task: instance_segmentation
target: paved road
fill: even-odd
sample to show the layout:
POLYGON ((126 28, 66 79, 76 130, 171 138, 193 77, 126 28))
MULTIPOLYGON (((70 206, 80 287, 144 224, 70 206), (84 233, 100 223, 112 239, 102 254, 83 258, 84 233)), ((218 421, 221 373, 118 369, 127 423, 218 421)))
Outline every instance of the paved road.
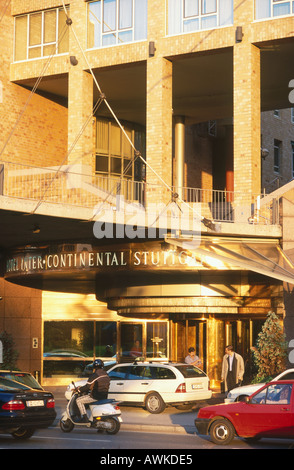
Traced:
MULTIPOLYGON (((173 463, 168 460, 175 456, 181 455, 184 464, 191 464, 190 457, 195 465, 199 457, 198 449, 206 450, 219 449, 238 449, 242 450, 257 449, 287 449, 294 448, 294 440, 264 439, 254 444, 250 444, 244 440, 235 438, 229 446, 217 446, 210 441, 209 437, 197 435, 194 423, 197 411, 184 412, 171 407, 166 408, 164 412, 158 415, 152 415, 142 408, 121 406, 123 422, 120 432, 116 435, 112 436, 105 433, 97 433, 94 429, 76 428, 69 434, 63 433, 59 427, 59 419, 67 403, 64 397, 64 389, 53 390, 55 396, 56 404, 57 418, 53 426, 48 429, 37 431, 28 441, 17 441, 8 435, 0 435, 0 450, 9 449, 100 449, 99 458, 105 455, 115 459, 124 451, 123 455, 133 457, 133 467, 136 463, 142 465, 142 460, 151 458, 158 449, 158 455, 166 457, 166 464, 173 463)), ((125 460, 124 464, 128 465, 125 460)))

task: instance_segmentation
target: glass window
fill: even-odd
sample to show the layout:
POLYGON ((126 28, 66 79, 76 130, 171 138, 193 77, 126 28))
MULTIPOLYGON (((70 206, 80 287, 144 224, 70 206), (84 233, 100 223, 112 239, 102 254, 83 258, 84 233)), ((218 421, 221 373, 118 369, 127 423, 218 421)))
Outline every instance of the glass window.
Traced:
POLYGON ((182 373, 185 378, 189 378, 205 376, 205 374, 202 370, 197 368, 197 367, 189 365, 185 365, 181 366, 176 366, 177 369, 182 373))
POLYGON ((27 15, 19 16, 15 18, 15 53, 14 60, 18 61, 23 60, 49 56, 54 53, 63 53, 68 51, 68 27, 66 24, 66 16, 63 9, 52 9, 41 12, 32 13, 27 15))
POLYGON ((150 379, 152 378, 150 367, 142 366, 131 366, 129 369, 128 379, 131 380, 150 379))
POLYGON ((281 154, 281 150, 282 142, 276 139, 274 139, 274 172, 279 174, 280 172, 280 166, 281 154))
POLYGON ((29 16, 29 46, 33 46, 41 44, 42 20, 42 13, 37 13, 29 16))
POLYGON ((116 353, 116 340, 117 342, 116 322, 98 321, 46 321, 44 324, 44 357, 43 368, 45 377, 57 375, 67 375, 86 376, 87 366, 93 362, 93 356, 105 358, 114 356, 116 353))
POLYGON ((147 338, 146 353, 148 358, 155 357, 153 358, 167 357, 167 323, 155 322, 147 322, 147 338))
POLYGON ((193 16, 197 16, 199 13, 199 9, 198 0, 184 0, 184 16, 185 18, 193 16))
POLYGON ((122 379, 124 379, 123 380, 127 378, 128 370, 129 372, 129 367, 118 366, 113 370, 109 372, 108 373, 109 376, 111 380, 122 379))
POLYGON ((121 354, 122 358, 129 357, 134 359, 142 356, 142 348, 143 328, 142 324, 126 323, 121 323, 121 354))
MULTIPOLYGON (((125 134, 122 130, 114 121, 109 121, 102 118, 97 118, 96 123, 96 173, 102 173, 121 178, 131 179, 134 178, 134 154, 133 147, 130 142, 134 142, 136 137, 137 148, 142 152, 144 156, 145 150, 142 146, 144 139, 143 132, 136 131, 128 125, 124 126, 125 134), (138 136, 141 137, 139 142, 138 136)), ((132 198, 133 194, 124 195, 125 197, 132 198)))
POLYGON ((88 3, 88 28, 87 35, 89 48, 115 45, 139 40, 143 40, 147 38, 147 0, 101 0, 88 3))
MULTIPOLYGON (((290 13, 290 3, 289 1, 287 2, 279 2, 278 4, 274 4, 273 7, 273 16, 278 16, 289 15, 290 13)), ((275 3, 275 0, 274 1, 275 3)))
POLYGON ((273 384, 275 385, 270 385, 252 398, 251 402, 254 403, 269 405, 275 405, 290 404, 291 398, 292 388, 292 384, 273 384))
POLYGON ((56 10, 50 10, 44 12, 44 43, 48 43, 57 41, 56 40, 56 10))
POLYGON ((101 321, 97 321, 95 324, 95 357, 113 357, 116 353, 117 333, 117 329, 116 322, 101 321))
POLYGON ((115 31, 116 27, 116 0, 104 0, 103 5, 103 14, 104 12, 103 21, 103 32, 115 31))
POLYGON ((291 1, 287 0, 256 0, 256 10, 255 17, 257 20, 260 19, 273 17, 289 15, 294 12, 293 7, 293 1, 292 4, 292 13, 291 10, 291 1))
POLYGON ((53 356, 56 352, 56 356, 63 357, 74 357, 93 356, 94 322, 84 321, 50 321, 48 322, 44 322, 44 353, 53 356))
POLYGON ((132 27, 132 23, 133 9, 132 0, 120 0, 119 5, 119 29, 131 28, 132 27))
POLYGON ((27 16, 20 16, 15 19, 15 59, 16 61, 23 60, 27 59, 27 16))
POLYGON ((168 34, 178 34, 184 32, 192 32, 201 29, 208 29, 233 24, 233 0, 224 0, 217 2, 217 0, 190 0, 168 0, 167 24, 168 34))
POLYGON ((152 374, 154 379, 176 379, 176 377, 172 370, 162 367, 152 367, 152 374))
POLYGON ((216 0, 202 0, 202 14, 215 13, 216 11, 216 0))

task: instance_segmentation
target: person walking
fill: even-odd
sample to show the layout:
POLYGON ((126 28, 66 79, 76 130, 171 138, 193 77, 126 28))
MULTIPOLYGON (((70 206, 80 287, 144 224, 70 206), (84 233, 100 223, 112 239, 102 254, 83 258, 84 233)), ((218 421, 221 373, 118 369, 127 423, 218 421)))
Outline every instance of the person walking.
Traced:
POLYGON ((227 393, 234 388, 240 383, 242 382, 244 373, 244 361, 241 355, 238 354, 234 351, 233 346, 229 345, 225 347, 225 355, 223 356, 222 367, 221 379, 224 383, 224 389, 225 393, 227 393))

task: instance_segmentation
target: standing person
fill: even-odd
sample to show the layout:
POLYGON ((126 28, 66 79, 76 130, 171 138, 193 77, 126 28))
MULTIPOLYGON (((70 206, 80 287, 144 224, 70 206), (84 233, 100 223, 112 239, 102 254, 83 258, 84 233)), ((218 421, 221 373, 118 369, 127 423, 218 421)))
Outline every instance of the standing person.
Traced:
POLYGON ((89 422, 84 404, 94 402, 101 399, 106 399, 108 395, 109 386, 110 382, 110 378, 104 369, 104 364, 101 358, 93 361, 93 373, 88 379, 87 383, 83 386, 79 387, 79 392, 87 392, 86 394, 81 396, 77 398, 76 402, 81 414, 81 422, 89 422))
POLYGON ((221 379, 224 383, 224 388, 226 394, 231 390, 236 387, 239 382, 242 382, 244 373, 244 361, 241 355, 234 352, 233 346, 229 345, 225 347, 225 355, 223 356, 222 369, 221 379))
POLYGON ((188 350, 188 354, 185 359, 185 363, 190 364, 195 366, 199 366, 203 363, 202 362, 196 354, 195 352, 195 348, 194 347, 190 347, 188 350))

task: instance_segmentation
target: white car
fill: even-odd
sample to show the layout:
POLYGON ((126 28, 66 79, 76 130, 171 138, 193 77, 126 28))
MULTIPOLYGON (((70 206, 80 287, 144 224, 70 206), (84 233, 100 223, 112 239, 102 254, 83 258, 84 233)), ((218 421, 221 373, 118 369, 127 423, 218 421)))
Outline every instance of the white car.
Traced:
MULTIPOLYGON (((107 372, 111 379, 108 398, 113 398, 123 403, 143 406, 151 413, 155 414, 160 413, 165 409, 166 405, 170 405, 178 407, 190 406, 198 401, 206 400, 211 398, 212 392, 209 388, 209 378, 201 369, 187 364, 177 363, 136 362, 132 364, 128 363, 118 364, 113 367, 107 372)), ((72 393, 73 386, 71 383, 67 388, 65 395, 69 401, 72 393)), ((86 384, 86 379, 75 383, 76 387, 86 384)))
MULTIPOLYGON (((256 384, 251 384, 235 388, 230 391, 225 399, 225 403, 229 403, 241 401, 244 401, 246 397, 248 397, 254 393, 266 384, 267 383, 260 383, 256 384)), ((284 379, 282 380, 294 379, 294 369, 288 369, 277 376, 272 380, 279 380, 284 379)))

